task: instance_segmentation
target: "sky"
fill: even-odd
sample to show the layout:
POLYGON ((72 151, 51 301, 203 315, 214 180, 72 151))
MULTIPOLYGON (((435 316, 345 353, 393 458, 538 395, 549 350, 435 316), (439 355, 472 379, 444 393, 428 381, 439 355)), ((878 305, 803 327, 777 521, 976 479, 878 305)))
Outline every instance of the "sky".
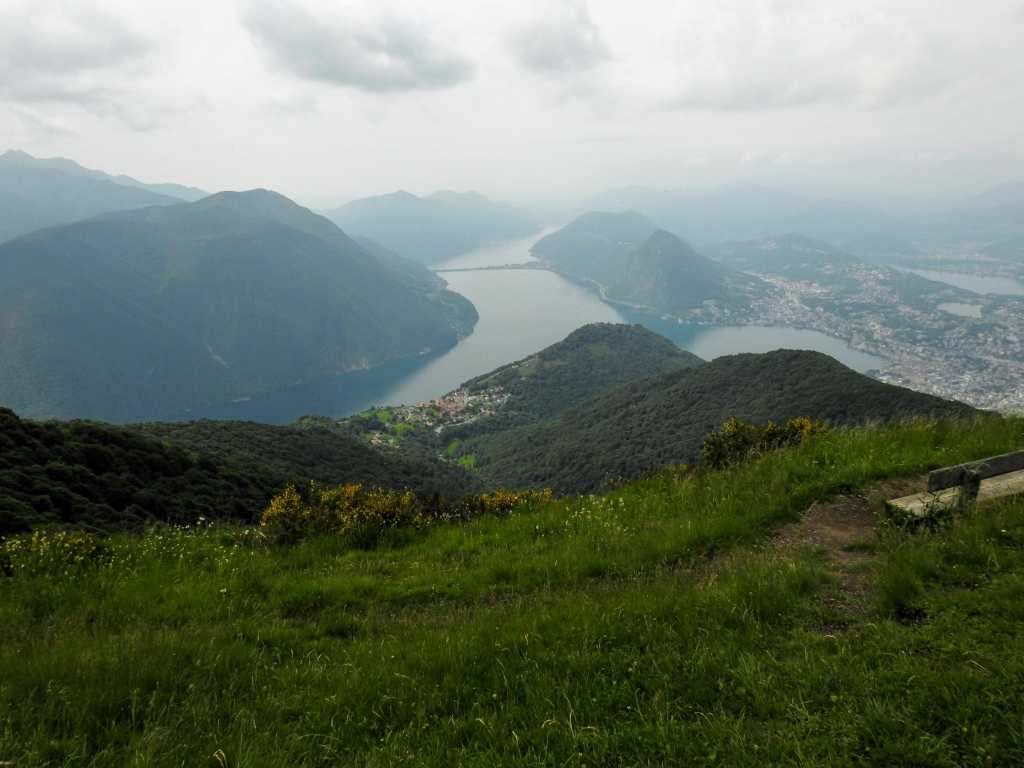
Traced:
POLYGON ((0 0, 0 150, 17 147, 41 157, 63 156, 109 172, 194 185, 210 191, 267 187, 319 208, 401 188, 421 195, 437 189, 475 190, 514 202, 569 200, 629 185, 674 188, 756 183, 832 197, 957 195, 1024 178, 1024 0, 466 0, 172 0, 0 0))

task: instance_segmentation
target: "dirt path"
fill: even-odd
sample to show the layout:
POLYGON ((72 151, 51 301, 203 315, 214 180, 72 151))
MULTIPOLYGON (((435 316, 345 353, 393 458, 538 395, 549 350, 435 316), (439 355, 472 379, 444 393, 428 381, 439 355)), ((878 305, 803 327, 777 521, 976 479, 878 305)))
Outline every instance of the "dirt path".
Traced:
POLYGON ((783 527, 769 542, 768 549, 781 552, 809 548, 822 552, 836 581, 835 587, 824 592, 823 601, 836 612, 836 622, 824 628, 826 632, 840 630, 846 626, 843 616, 861 614, 868 608, 871 592, 872 566, 876 554, 873 546, 875 530, 886 500, 904 496, 924 490, 927 483, 926 476, 881 481, 861 491, 837 496, 827 502, 812 504, 799 521, 783 527))

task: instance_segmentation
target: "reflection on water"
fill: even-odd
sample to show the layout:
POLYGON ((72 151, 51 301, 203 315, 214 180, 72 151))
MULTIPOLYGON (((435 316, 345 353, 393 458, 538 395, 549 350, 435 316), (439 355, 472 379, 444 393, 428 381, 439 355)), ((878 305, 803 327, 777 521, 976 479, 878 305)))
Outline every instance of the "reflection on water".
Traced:
POLYGON ((982 295, 1012 295, 1019 296, 1024 295, 1024 284, 1011 278, 975 275, 965 273, 945 271, 901 268, 905 271, 910 272, 934 281, 941 282, 982 295))

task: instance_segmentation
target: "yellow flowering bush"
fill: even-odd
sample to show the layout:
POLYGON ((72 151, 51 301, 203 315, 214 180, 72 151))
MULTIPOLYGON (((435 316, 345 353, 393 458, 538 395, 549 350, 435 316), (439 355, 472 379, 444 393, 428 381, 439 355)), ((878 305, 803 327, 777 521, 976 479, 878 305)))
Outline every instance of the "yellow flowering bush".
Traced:
POLYGON ((794 418, 782 423, 769 422, 759 426, 734 417, 727 420, 719 431, 713 432, 705 437, 702 448, 702 460, 705 465, 712 468, 722 468, 751 459, 773 450, 799 444, 813 436, 827 431, 825 424, 805 417, 794 418))
POLYGON ((404 527, 420 527, 441 521, 470 518, 484 514, 507 514, 520 504, 550 501, 553 497, 552 491, 497 491, 462 498, 453 505, 437 498, 421 498, 409 491, 393 491, 354 484, 323 488, 312 482, 303 494, 292 484, 273 498, 261 517, 261 527, 274 540, 283 542, 294 541, 305 535, 317 533, 331 533, 347 536, 358 546, 373 546, 387 530, 404 527))
POLYGON ((104 542, 94 534, 82 531, 69 531, 49 529, 38 529, 33 532, 9 537, 0 542, 0 564, 5 572, 15 575, 67 575, 89 565, 102 561, 107 552, 104 542))

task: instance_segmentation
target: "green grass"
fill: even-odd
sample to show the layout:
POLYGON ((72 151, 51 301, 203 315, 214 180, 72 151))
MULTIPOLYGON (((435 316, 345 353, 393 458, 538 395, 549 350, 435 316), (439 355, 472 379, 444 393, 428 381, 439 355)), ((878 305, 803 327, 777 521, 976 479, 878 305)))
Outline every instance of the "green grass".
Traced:
POLYGON ((986 508, 935 534, 889 532, 864 547, 874 553, 874 600, 868 613, 840 616, 823 598, 839 587, 821 552, 777 552, 757 546, 773 527, 838 490, 1021 447, 1024 421, 985 421, 973 425, 925 424, 837 433, 740 468, 679 482, 660 476, 601 497, 572 499, 466 524, 394 532, 374 551, 354 551, 338 538, 316 538, 286 549, 259 545, 238 528, 165 531, 110 540, 111 563, 58 573, 0 578, 0 759, 33 766, 594 765, 1020 765, 1024 751, 1024 502, 986 508), (709 554, 732 551, 727 566, 707 569, 709 554))
POLYGON ((467 470, 473 470, 476 466, 476 457, 475 453, 470 453, 459 457, 456 461, 457 464, 467 470))

